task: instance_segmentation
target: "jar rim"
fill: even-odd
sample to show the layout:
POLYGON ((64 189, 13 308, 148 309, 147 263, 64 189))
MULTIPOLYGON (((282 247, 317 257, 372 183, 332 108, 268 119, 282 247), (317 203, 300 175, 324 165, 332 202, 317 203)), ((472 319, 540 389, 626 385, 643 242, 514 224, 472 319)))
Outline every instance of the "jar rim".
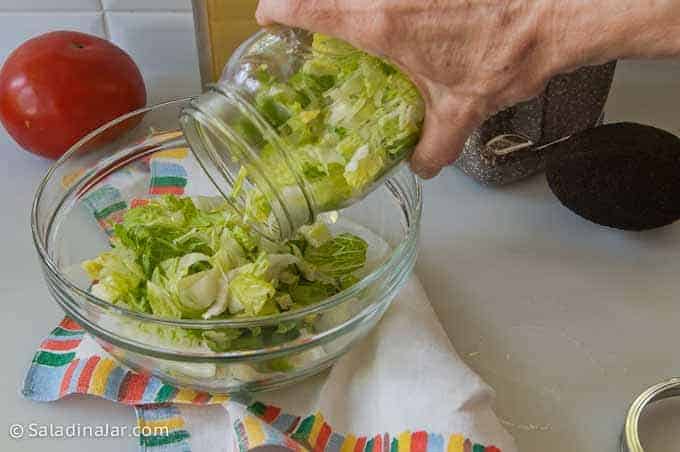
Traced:
POLYGON ((348 51, 341 53, 332 52, 313 48, 311 42, 315 33, 301 28, 287 26, 276 24, 262 29, 258 31, 240 45, 234 52, 223 70, 224 74, 228 76, 236 71, 241 60, 252 48, 256 44, 268 36, 273 36, 284 40, 293 45, 296 49, 304 51, 310 54, 316 53, 328 56, 339 57, 355 55, 363 52, 353 47, 348 51))

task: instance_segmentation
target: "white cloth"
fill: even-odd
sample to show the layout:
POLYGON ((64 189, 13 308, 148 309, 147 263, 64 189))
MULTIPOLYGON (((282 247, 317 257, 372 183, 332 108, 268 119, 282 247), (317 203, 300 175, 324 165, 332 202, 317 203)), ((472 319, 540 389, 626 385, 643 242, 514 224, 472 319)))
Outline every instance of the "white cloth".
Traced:
MULTIPOLYGON (((330 426, 340 434, 371 435, 386 432, 394 435, 407 430, 413 431, 422 430, 444 434, 460 434, 482 444, 496 446, 504 452, 516 452, 514 439, 505 431, 492 410, 494 392, 457 355, 436 316, 418 280, 414 276, 404 287, 377 327, 334 365, 330 371, 289 388, 257 395, 258 400, 281 407, 287 412, 302 416, 320 411, 330 426)), ((225 404, 228 413, 221 413, 218 408, 180 407, 192 434, 190 441, 193 452, 214 451, 232 452, 233 439, 223 442, 223 438, 232 438, 233 433, 228 428, 237 417, 245 415, 244 407, 235 402, 225 404)))
MULTIPOLYGON (((494 392, 458 356, 437 317, 419 281, 414 275, 407 283, 375 329, 336 363, 331 370, 286 389, 256 395, 259 401, 280 407, 286 412, 299 416, 320 412, 334 431, 339 433, 369 436, 384 433, 396 435, 404 431, 426 431, 443 435, 460 434, 476 443, 496 446, 504 452, 517 452, 514 440, 503 428, 492 410, 494 392)), ((238 418, 245 415, 245 407, 235 402, 225 404, 227 414, 213 408, 179 406, 191 435, 192 452, 232 450, 234 437, 230 428, 238 418)), ((186 195, 217 195, 214 187, 205 177, 198 163, 189 155, 180 160, 187 173, 186 195)))

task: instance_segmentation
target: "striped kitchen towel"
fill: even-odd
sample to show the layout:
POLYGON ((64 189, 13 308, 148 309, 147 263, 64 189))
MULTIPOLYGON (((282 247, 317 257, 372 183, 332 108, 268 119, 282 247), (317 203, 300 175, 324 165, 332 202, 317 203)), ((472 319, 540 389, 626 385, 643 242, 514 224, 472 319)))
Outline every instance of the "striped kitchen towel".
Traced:
MULTIPOLYGON (((32 361, 21 392, 27 399, 43 402, 52 402, 71 395, 90 395, 133 406, 137 414, 140 451, 182 452, 220 449, 243 452, 261 446, 281 446, 294 451, 365 452, 501 452, 501 448, 484 445, 460 434, 443 434, 421 430, 412 431, 408 430, 392 435, 388 433, 370 434, 344 434, 333 429, 322 413, 317 412, 303 416, 286 412, 278 406, 252 399, 250 395, 240 394, 232 397, 220 394, 212 394, 187 388, 180 388, 164 383, 155 377, 134 372, 116 361, 73 320, 65 318, 41 344, 32 361), (205 439, 193 438, 187 424, 196 424, 194 412, 184 409, 187 405, 196 406, 214 405, 225 408, 228 414, 220 424, 212 425, 211 440, 208 447, 192 447, 194 442, 205 445, 205 439), (223 437, 221 445, 214 443, 223 437)), ((324 385, 316 379, 310 383, 317 387, 319 399, 323 397, 323 387, 332 384, 334 371, 330 372, 324 385)), ((293 396, 297 390, 291 388, 286 398, 293 396)))
MULTIPOLYGON (((49 403, 71 395, 95 396, 134 407, 137 412, 140 450, 156 452, 216 451, 243 452, 261 446, 281 446, 294 451, 375 452, 516 452, 515 444, 492 411, 493 391, 463 363, 452 347, 417 279, 413 277, 402 290, 376 329, 338 361, 331 370, 288 388, 258 395, 258 401, 246 394, 228 395, 207 393, 164 383, 154 376, 138 373, 120 364, 76 323, 66 317, 41 344, 33 359, 25 379, 22 392, 27 399, 49 403)), ((164 194, 193 195, 216 195, 216 189, 206 184, 200 168, 186 148, 178 148, 157 153, 144 163, 103 181, 89 193, 84 204, 101 227, 109 233, 127 209, 146 202, 131 195, 140 192, 137 184, 144 184, 151 196, 164 194)))

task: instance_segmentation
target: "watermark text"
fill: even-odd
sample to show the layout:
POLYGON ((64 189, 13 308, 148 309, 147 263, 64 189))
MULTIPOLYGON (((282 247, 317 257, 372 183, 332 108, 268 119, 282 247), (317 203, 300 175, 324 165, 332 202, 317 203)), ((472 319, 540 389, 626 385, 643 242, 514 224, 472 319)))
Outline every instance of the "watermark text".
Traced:
POLYGON ((8 437, 14 440, 47 438, 52 439, 91 438, 116 438, 150 436, 165 436, 169 435, 169 430, 167 426, 132 425, 122 425, 102 424, 98 425, 80 424, 61 424, 49 423, 45 424, 37 423, 12 423, 8 429, 8 437))

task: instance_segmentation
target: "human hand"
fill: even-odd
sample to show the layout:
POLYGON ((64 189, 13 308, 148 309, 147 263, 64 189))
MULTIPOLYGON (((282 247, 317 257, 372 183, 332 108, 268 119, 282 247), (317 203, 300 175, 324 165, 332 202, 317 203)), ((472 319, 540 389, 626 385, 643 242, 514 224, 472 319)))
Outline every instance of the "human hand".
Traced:
POLYGON ((679 2, 672 0, 601 0, 586 2, 579 0, 372 0, 260 0, 257 17, 261 25, 281 23, 339 37, 371 53, 388 59, 408 75, 419 88, 426 102, 427 111, 422 138, 411 160, 412 169, 423 178, 430 178, 457 159, 467 138, 483 121, 496 112, 540 93, 549 79, 556 74, 587 64, 601 63, 626 55, 652 56, 656 53, 668 55, 680 50, 680 39, 663 39, 664 35, 678 30, 680 21, 668 22, 667 17, 678 17, 679 2))
POLYGON ((412 169, 423 178, 433 177, 445 166, 456 160, 468 136, 489 116, 503 108, 539 93, 555 69, 545 46, 541 45, 540 21, 543 16, 542 1, 530 0, 495 1, 437 0, 400 0, 384 1, 348 0, 262 0, 257 15, 261 24, 281 23, 340 37, 360 48, 387 59, 402 69, 419 88, 426 102, 427 112, 422 138, 411 160, 412 169))

